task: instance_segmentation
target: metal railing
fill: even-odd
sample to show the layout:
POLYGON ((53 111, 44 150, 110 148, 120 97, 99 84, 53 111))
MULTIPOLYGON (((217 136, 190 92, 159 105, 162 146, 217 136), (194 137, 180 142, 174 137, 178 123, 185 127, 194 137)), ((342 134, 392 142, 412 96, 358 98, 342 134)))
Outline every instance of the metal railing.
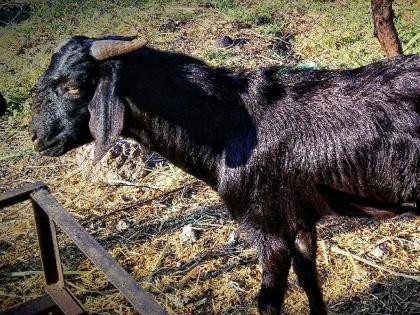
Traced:
POLYGON ((38 182, 5 193, 0 195, 0 208, 8 206, 27 200, 31 200, 33 208, 39 243, 41 257, 46 284, 46 294, 28 302, 20 304, 0 313, 0 315, 66 314, 70 315, 87 314, 81 304, 69 290, 65 284, 60 256, 59 246, 56 234, 56 226, 58 226, 90 260, 93 264, 103 272, 111 283, 115 286, 140 314, 153 315, 167 314, 148 292, 143 290, 135 281, 111 256, 61 205, 49 192, 47 187, 44 183, 38 182))

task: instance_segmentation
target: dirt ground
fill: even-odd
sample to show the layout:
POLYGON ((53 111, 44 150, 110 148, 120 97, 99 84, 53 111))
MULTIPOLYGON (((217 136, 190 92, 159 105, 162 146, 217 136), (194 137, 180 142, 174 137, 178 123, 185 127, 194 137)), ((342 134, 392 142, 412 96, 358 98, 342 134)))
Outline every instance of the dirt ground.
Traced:
MULTIPOLYGON (((148 38, 150 45, 163 49, 181 51, 203 59, 215 66, 226 66, 238 71, 272 64, 337 68, 355 67, 383 57, 370 29, 369 6, 356 1, 190 1, 144 2, 126 0, 111 4, 107 1, 93 1, 89 3, 74 1, 59 5, 54 2, 16 1, 14 7, 25 4, 20 18, 10 20, 9 15, 0 15, 0 64, 0 90, 10 105, 6 117, 0 118, 0 192, 36 181, 44 181, 58 200, 160 304, 173 314, 257 314, 256 303, 261 274, 255 250, 250 246, 246 234, 242 233, 235 245, 228 242, 230 236, 237 228, 216 193, 205 185, 165 161, 160 161, 134 182, 106 183, 89 180, 82 173, 74 151, 60 158, 43 157, 34 152, 28 134, 30 94, 37 78, 48 63, 51 52, 58 43, 73 33, 95 36, 107 33, 139 34, 148 38), (235 40, 235 45, 225 49, 214 48, 214 39, 226 34, 235 40), (182 229, 189 224, 199 232, 197 241, 183 240, 182 229), (148 199, 152 200, 140 206, 131 206, 148 199), (167 193, 179 187, 176 193, 167 193)), ((327 218, 318 224, 318 270, 330 314, 420 314, 420 219, 408 215, 386 220, 327 218)), ((26 202, 0 210, 0 311, 43 294, 44 284, 31 205, 26 202)), ((130 305, 106 279, 63 234, 58 233, 67 284, 90 314, 135 314, 130 305)), ((420 53, 420 2, 415 1, 402 1, 396 7, 397 25, 404 47, 408 53, 420 53)), ((306 297, 291 270, 285 308, 286 314, 308 314, 306 297)))

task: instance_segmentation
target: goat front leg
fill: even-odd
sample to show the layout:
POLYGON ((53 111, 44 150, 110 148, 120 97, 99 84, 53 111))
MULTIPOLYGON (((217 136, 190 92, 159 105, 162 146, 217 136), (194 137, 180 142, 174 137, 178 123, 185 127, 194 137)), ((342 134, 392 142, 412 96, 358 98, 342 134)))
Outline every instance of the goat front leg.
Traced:
POLYGON ((308 298, 310 309, 310 315, 320 315, 327 314, 322 294, 322 291, 318 281, 316 265, 316 240, 317 242, 315 226, 310 228, 299 230, 295 239, 293 261, 293 267, 298 279, 298 281, 305 291, 308 298))
POLYGON ((287 279, 291 263, 291 252, 287 247, 287 243, 283 238, 270 235, 264 235, 259 242, 259 248, 260 260, 262 268, 262 282, 258 300, 258 305, 259 313, 265 315, 279 315, 283 304, 284 298, 287 288, 287 279))

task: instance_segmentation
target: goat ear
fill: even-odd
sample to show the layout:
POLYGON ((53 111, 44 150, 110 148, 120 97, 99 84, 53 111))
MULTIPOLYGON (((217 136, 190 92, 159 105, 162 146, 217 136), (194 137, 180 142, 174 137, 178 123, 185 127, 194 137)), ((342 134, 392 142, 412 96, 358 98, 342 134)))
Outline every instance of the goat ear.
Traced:
POLYGON ((95 141, 94 158, 93 162, 96 163, 103 157, 116 141, 122 132, 124 120, 124 105, 117 94, 117 87, 118 81, 115 67, 110 67, 113 69, 108 69, 104 74, 100 74, 100 78, 93 98, 89 104, 88 107, 90 114, 89 129, 95 141))

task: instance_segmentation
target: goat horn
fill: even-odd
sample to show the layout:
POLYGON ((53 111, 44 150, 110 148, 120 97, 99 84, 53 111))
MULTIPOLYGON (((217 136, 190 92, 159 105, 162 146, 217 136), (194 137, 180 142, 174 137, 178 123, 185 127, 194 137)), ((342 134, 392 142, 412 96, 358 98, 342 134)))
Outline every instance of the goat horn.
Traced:
POLYGON ((147 44, 147 41, 140 39, 135 39, 130 41, 120 40, 110 40, 102 40, 94 41, 90 48, 90 55, 94 57, 97 60, 104 60, 121 55, 129 53, 143 47, 147 44))

